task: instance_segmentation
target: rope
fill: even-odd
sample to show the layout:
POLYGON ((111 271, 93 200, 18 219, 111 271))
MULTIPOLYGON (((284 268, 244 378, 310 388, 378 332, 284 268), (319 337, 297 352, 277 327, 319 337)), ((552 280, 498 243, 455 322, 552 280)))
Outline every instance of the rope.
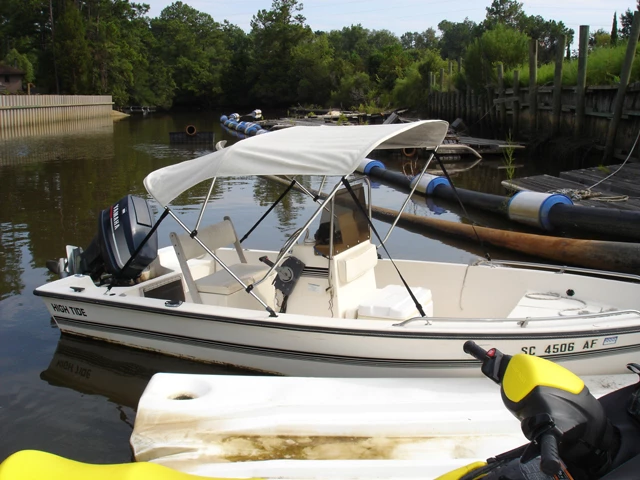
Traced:
POLYGON ((640 130, 636 137, 632 147, 623 163, 613 172, 607 176, 584 190, 574 189, 560 189, 547 192, 548 193, 559 193, 564 194, 577 201, 587 199, 604 202, 621 202, 629 200, 629 195, 605 196, 600 192, 592 192, 592 189, 617 174, 626 164, 629 160, 640 138, 640 130))

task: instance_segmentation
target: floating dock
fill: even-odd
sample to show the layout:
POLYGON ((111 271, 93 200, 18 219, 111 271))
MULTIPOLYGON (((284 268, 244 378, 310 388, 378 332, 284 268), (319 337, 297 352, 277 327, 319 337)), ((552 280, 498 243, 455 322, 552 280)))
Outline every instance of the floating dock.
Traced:
POLYGON ((628 163, 618 171, 621 165, 614 165, 573 170, 560 173, 559 177, 548 175, 540 175, 509 180, 505 180, 501 183, 507 190, 515 191, 555 192, 568 194, 577 205, 624 210, 640 211, 640 163, 628 163), (592 188, 591 187, 616 171, 615 175, 592 188))

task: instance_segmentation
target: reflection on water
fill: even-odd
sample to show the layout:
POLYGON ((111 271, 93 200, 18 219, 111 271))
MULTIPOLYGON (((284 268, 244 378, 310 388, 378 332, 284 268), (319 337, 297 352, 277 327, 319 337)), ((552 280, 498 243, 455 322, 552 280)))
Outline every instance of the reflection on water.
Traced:
POLYGON ((73 336, 61 335, 55 352, 47 369, 41 373, 40 378, 51 385, 69 388, 84 394, 100 395, 115 403, 135 410, 146 385, 154 374, 160 372, 199 374, 238 375, 256 374, 243 369, 220 365, 207 365, 130 348, 73 336))
MULTIPOLYGON (((214 131, 217 140, 235 141, 221 132, 217 113, 168 115, 157 114, 134 117, 111 123, 84 121, 71 131, 60 125, 18 135, 5 133, 0 148, 0 269, 0 461, 18 449, 37 448, 91 462, 120 462, 130 460, 128 441, 136 402, 149 377, 156 371, 239 373, 235 370, 195 364, 109 345, 59 337, 58 330, 50 328, 50 319, 42 301, 31 294, 34 288, 53 279, 44 266, 46 261, 63 255, 67 244, 86 247, 96 233, 98 213, 129 193, 148 197, 141 183, 147 174, 158 168, 208 153, 207 148, 169 145, 169 131, 181 131, 191 123, 200 131, 214 131)), ((249 230, 286 187, 252 177, 217 179, 202 224, 220 221, 224 215, 230 215, 240 238, 249 230)), ((465 263, 483 253, 479 246, 397 228, 386 244, 393 255, 403 258, 465 263)), ((316 207, 307 196, 293 191, 242 244, 248 248, 279 249, 288 237, 316 207)), ((204 182, 175 200, 175 213, 188 225, 195 225, 200 203, 206 197, 211 182, 204 182)), ((382 185, 374 190, 375 205, 398 209, 404 198, 402 194, 382 185)), ((169 246, 169 233, 180 228, 168 218, 158 229, 159 246, 169 246)), ((460 222, 454 206, 438 203, 443 218, 460 222)), ((407 209, 421 215, 433 215, 423 200, 417 199, 407 209)), ((319 188, 320 177, 300 179, 309 188, 319 188)), ((373 221, 383 236, 389 224, 373 221)), ((152 200, 152 208, 159 214, 160 206, 152 200)))
POLYGON ((0 166, 51 161, 72 156, 81 159, 89 152, 95 149, 98 142, 100 150, 107 149, 107 154, 113 153, 113 139, 114 121, 109 117, 98 118, 33 125, 28 125, 11 128, 0 128, 0 166))

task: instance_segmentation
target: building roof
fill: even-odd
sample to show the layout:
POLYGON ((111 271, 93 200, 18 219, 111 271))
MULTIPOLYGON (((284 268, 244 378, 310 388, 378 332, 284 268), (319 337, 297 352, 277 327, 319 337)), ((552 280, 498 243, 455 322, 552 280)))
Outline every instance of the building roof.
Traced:
POLYGON ((1 64, 0 65, 0 74, 3 75, 25 75, 25 72, 17 68, 1 64))

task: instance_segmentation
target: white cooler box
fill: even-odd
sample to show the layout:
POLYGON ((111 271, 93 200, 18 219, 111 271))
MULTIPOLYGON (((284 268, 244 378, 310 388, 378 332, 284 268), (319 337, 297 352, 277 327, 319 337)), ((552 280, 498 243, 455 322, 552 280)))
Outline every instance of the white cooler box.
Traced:
MULTIPOLYGON (((401 321, 421 316, 416 307, 406 288, 402 285, 389 285, 381 289, 377 289, 376 292, 358 306, 358 319, 369 319, 392 320, 401 321)), ((433 317, 433 306, 431 290, 426 288, 418 287, 410 287, 416 298, 421 305, 427 317, 433 317)))

